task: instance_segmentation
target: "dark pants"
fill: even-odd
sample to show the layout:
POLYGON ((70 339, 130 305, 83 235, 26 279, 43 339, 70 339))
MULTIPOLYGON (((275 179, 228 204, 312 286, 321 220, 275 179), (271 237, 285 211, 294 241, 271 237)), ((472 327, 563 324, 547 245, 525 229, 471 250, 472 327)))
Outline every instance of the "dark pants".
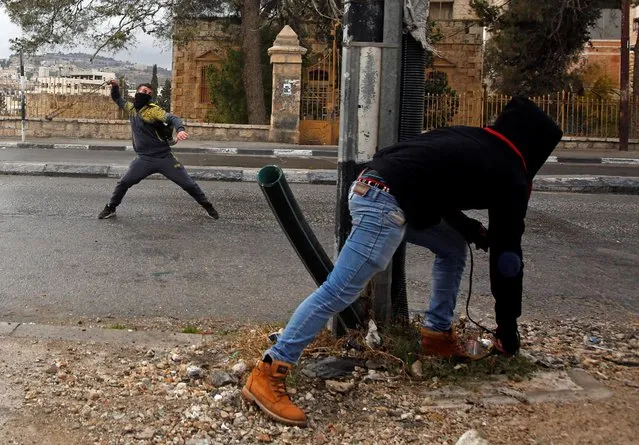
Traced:
POLYGON ((157 158, 141 155, 132 161, 128 169, 118 182, 113 193, 109 204, 113 207, 117 207, 121 202, 128 189, 153 173, 160 173, 181 187, 201 205, 207 204, 208 200, 200 187, 188 174, 186 170, 183 166, 171 153, 166 156, 157 158))

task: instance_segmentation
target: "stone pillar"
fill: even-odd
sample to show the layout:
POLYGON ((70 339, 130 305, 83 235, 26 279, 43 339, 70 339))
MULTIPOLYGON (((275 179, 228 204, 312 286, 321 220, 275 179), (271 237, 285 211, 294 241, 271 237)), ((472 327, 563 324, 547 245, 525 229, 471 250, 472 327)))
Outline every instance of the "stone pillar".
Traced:
POLYGON ((272 47, 268 51, 273 69, 272 109, 269 136, 269 141, 295 144, 299 144, 299 131, 301 91, 301 71, 302 57, 308 50, 299 45, 298 35, 287 24, 278 35, 272 47))

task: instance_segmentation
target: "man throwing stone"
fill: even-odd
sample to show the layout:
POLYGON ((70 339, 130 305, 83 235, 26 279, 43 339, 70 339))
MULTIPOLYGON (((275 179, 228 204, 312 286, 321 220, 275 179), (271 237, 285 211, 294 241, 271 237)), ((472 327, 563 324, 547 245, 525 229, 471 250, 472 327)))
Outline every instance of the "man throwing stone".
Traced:
POLYGON ((121 95, 119 85, 116 80, 111 80, 111 97, 119 107, 127 112, 132 130, 133 146, 137 156, 131 163, 128 169, 118 182, 109 202, 98 216, 99 220, 116 216, 116 208, 121 202, 128 189, 153 173, 160 173, 181 187, 199 203, 211 218, 218 219, 219 215, 198 184, 190 177, 182 164, 173 156, 169 143, 162 135, 162 126, 169 125, 177 130, 176 140, 180 141, 188 138, 183 123, 178 117, 168 113, 159 106, 151 102, 153 90, 152 85, 144 83, 138 86, 133 103, 127 102, 121 95))

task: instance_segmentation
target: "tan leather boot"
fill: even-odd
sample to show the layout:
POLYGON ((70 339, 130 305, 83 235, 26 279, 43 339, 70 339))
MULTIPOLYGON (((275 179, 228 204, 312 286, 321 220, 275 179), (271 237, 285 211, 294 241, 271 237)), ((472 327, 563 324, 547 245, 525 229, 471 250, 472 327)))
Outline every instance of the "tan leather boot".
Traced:
POLYGON ((304 412, 291 401, 286 391, 285 380, 293 365, 274 360, 272 364, 260 360, 251 373, 242 391, 243 397, 247 400, 255 403, 269 416, 275 420, 289 425, 298 426, 307 426, 307 420, 304 412))
POLYGON ((421 350, 423 354, 437 356, 445 358, 470 359, 470 357, 459 343, 459 341, 454 329, 444 332, 435 331, 428 328, 423 327, 420 329, 421 333, 421 350))

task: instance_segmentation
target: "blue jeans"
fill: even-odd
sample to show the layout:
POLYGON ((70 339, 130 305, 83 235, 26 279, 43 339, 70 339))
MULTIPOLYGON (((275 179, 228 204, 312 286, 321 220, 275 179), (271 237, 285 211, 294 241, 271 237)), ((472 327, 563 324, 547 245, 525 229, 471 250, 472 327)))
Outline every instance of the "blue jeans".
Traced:
POLYGON ((427 248, 436 255, 432 269, 432 287, 429 306, 425 313, 424 324, 427 328, 440 332, 449 330, 452 325, 453 317, 460 285, 466 262, 467 254, 467 243, 463 236, 443 221, 438 224, 423 230, 417 231, 408 226, 405 239, 407 242, 427 248))
POLYGON ((275 360, 296 364, 304 349, 326 325, 330 317, 344 310, 356 301, 364 287, 373 276, 387 267, 404 236, 406 227, 404 214, 393 196, 379 189, 355 182, 351 187, 349 194, 349 207, 353 224, 352 229, 327 280, 298 306, 275 345, 265 353, 275 360))
POLYGON ((439 331, 450 330, 458 291, 466 260, 466 243, 462 235, 443 222, 425 230, 417 231, 406 226, 404 214, 393 196, 379 189, 353 183, 349 193, 349 208, 353 222, 353 227, 339 255, 332 271, 325 282, 299 305, 275 344, 265 354, 276 360, 296 364, 304 349, 326 325, 329 318, 345 309, 355 301, 370 279, 377 273, 386 269, 399 245, 406 235, 406 241, 428 248, 436 254, 433 270, 433 282, 431 300, 425 319, 426 326, 439 331), (363 195, 357 193, 364 189, 363 195))

